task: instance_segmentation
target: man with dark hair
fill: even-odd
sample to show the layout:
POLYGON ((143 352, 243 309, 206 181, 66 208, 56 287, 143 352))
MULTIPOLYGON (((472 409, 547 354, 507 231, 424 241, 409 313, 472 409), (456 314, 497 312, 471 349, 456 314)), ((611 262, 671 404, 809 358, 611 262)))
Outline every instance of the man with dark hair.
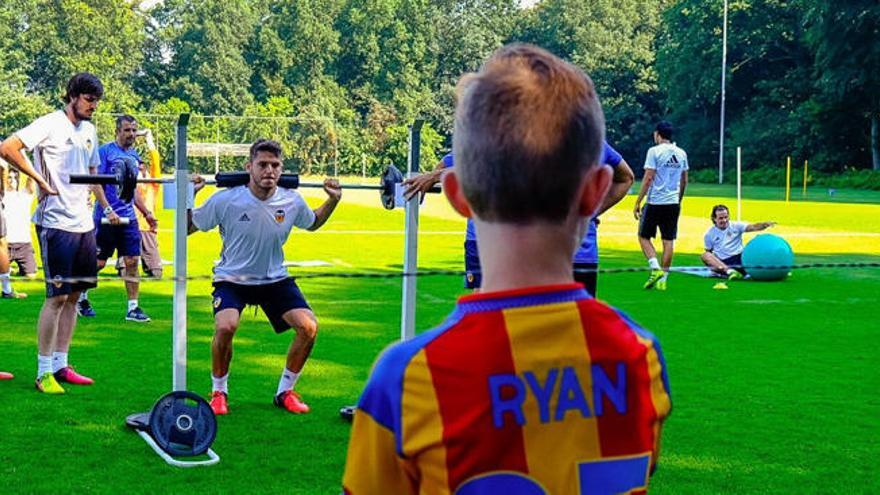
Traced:
MULTIPOLYGON (((191 212, 189 231, 208 231, 219 226, 222 243, 220 263, 214 268, 214 298, 215 332, 212 344, 212 389, 211 407, 217 415, 228 414, 228 392, 227 381, 233 349, 233 337, 239 325, 241 312, 248 305, 260 305, 277 334, 293 328, 296 334, 289 348, 274 400, 276 406, 292 413, 300 414, 309 412, 309 408, 293 389, 314 344, 318 326, 316 318, 293 278, 289 277, 283 264, 284 258, 283 247, 293 227, 314 231, 325 224, 341 199, 342 191, 336 179, 326 179, 323 184, 328 199, 316 209, 311 209, 297 191, 279 188, 277 184, 282 172, 282 150, 278 142, 261 139, 252 145, 246 168, 251 177, 248 184, 223 190, 214 194, 200 207, 191 212)), ((202 190, 205 180, 195 175, 195 191, 202 190)))
MULTIPOLYGON (((139 287, 139 262, 141 239, 138 221, 135 211, 135 207, 142 213, 152 229, 157 227, 157 220, 146 206, 141 195, 137 189, 132 200, 125 201, 119 197, 119 185, 107 184, 93 188, 97 201, 94 212, 94 220, 97 227, 96 241, 98 249, 97 262, 99 271, 105 267, 108 259, 116 252, 123 259, 125 270, 125 284, 128 300, 125 320, 136 322, 149 322, 150 318, 138 305, 139 287)), ((115 175, 118 169, 126 166, 126 160, 139 165, 142 161, 138 153, 133 146, 138 132, 138 123, 132 115, 121 115, 116 120, 116 132, 115 141, 107 143, 99 148, 100 165, 97 173, 115 175)), ((84 290, 78 304, 78 311, 81 316, 94 317, 95 313, 84 290)))
POLYGON ((677 236, 677 227, 682 202, 688 182, 688 165, 687 154, 672 141, 673 125, 665 120, 657 124, 653 136, 655 146, 648 150, 645 162, 645 171, 640 191, 633 210, 634 218, 640 222, 638 234, 640 246, 648 262, 651 272, 643 288, 648 289, 666 290, 668 273, 671 266, 674 250, 674 242, 677 236), (661 234, 662 246, 662 266, 658 262, 652 240, 658 228, 661 234), (647 195, 647 201, 643 211, 641 205, 642 201, 647 195))
POLYGON ((590 297, 572 277, 572 257, 585 232, 586 222, 600 207, 611 184, 611 168, 600 165, 604 125, 603 114, 592 82, 581 70, 530 44, 499 48, 476 75, 470 75, 456 109, 453 148, 458 164, 443 176, 443 189, 452 206, 462 215, 473 218, 482 253, 482 292, 460 298, 453 313, 440 327, 388 348, 378 359, 356 409, 343 482, 345 493, 643 493, 658 457, 660 430, 670 408, 664 361, 656 340, 624 315, 590 297))
POLYGON ((748 223, 744 222, 731 222, 727 206, 721 204, 713 207, 711 214, 713 225, 704 236, 704 243, 705 251, 700 258, 704 264, 712 269, 717 275, 725 277, 731 280, 742 278, 746 273, 742 267, 743 233, 761 231, 776 225, 775 222, 748 223))
POLYGON ((77 373, 68 364, 68 353, 77 319, 76 303, 82 291, 96 286, 97 265, 94 223, 89 206, 89 186, 69 183, 69 175, 95 173, 99 162, 97 130, 90 121, 103 94, 103 85, 93 74, 81 73, 72 77, 67 85, 64 109, 42 116, 4 141, 0 146, 0 156, 36 181, 42 191, 33 217, 39 239, 45 275, 47 296, 40 313, 38 324, 38 372, 35 384, 37 390, 49 394, 63 394, 64 390, 59 382, 84 385, 92 384, 93 380, 77 373), (25 148, 33 151, 35 166, 28 164, 20 151, 25 148))

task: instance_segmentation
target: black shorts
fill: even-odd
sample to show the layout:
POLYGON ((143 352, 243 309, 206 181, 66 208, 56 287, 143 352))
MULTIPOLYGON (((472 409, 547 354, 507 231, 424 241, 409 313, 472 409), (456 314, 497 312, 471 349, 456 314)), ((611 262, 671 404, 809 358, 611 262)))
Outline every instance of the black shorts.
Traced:
POLYGON ((743 267, 742 269, 742 258, 741 254, 738 254, 722 260, 720 261, 729 267, 730 267, 744 275, 747 273, 743 267))
POLYGON ((583 284, 586 290, 591 296, 595 297, 597 292, 597 275, 598 263, 576 263, 574 265, 574 277, 575 281, 583 284))
POLYGON ((662 205, 646 204, 643 208, 640 219, 639 230, 639 236, 643 238, 655 238, 658 226, 661 233, 662 240, 675 240, 677 236, 677 225, 680 213, 680 204, 666 204, 662 205))
POLYGON ((97 278, 97 252, 95 230, 83 233, 74 233, 58 229, 36 226, 46 281, 47 297, 53 297, 78 292, 96 287, 96 280, 68 283, 47 281, 64 278, 97 278))
POLYGON ((274 283, 257 285, 247 285, 224 281, 214 282, 213 301, 214 315, 225 309, 236 309, 240 314, 247 305, 260 306, 268 318, 276 333, 281 333, 289 329, 290 325, 282 318, 284 314, 293 309, 311 309, 293 278, 288 278, 274 283))
POLYGON ((128 225, 100 225, 97 229, 96 239, 98 250, 97 258, 101 260, 106 260, 113 256, 114 252, 118 251, 120 257, 133 257, 140 256, 141 252, 141 238, 139 229, 136 221, 128 225))
POLYGON ((478 289, 481 285, 481 270, 477 242, 472 240, 468 240, 464 242, 465 262, 465 288, 472 289, 478 289))

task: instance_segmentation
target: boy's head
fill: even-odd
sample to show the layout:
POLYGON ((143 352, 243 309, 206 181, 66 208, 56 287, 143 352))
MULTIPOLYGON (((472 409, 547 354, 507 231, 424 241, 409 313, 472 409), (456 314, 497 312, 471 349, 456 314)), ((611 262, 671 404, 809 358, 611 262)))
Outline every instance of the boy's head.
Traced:
POLYGON ((483 221, 523 225, 537 221, 560 223, 571 217, 573 212, 585 216, 592 215, 601 198, 584 201, 587 189, 600 189, 603 197, 608 182, 584 179, 599 161, 604 137, 604 117, 592 82, 580 69, 535 46, 515 43, 497 50, 476 74, 467 74, 459 84, 453 143, 456 162, 454 184, 444 184, 454 206, 464 213, 470 212, 483 221), (468 204, 463 211, 452 196, 461 193, 468 204))

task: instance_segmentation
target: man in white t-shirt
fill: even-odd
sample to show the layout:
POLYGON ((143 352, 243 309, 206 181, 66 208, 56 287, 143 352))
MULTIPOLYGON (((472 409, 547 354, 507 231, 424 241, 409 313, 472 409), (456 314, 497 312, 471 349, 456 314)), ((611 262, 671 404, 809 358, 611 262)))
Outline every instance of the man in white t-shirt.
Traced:
POLYGON ((13 263, 17 264, 18 274, 29 278, 35 277, 37 268, 34 250, 31 239, 31 227, 30 214, 36 191, 36 186, 33 180, 14 169, 10 169, 8 179, 8 187, 2 201, 6 217, 7 237, 10 269, 13 263))
POLYGON ((684 196, 688 180, 688 162, 686 152, 672 142, 673 125, 666 121, 661 121, 656 127, 652 137, 656 145, 648 150, 644 166, 645 170, 640 191, 633 210, 634 218, 639 221, 638 239, 651 271, 648 281, 644 285, 644 289, 666 290, 667 279, 673 256, 675 240, 677 236, 677 226, 682 200, 684 196), (658 262, 652 240, 659 228, 661 234, 662 246, 662 265, 658 262), (643 210, 641 204, 647 195, 647 200, 643 210))
MULTIPOLYGON (((221 261, 214 269, 213 297, 215 332, 212 344, 212 388, 211 407, 217 415, 228 414, 228 391, 227 382, 233 347, 232 340, 239 325, 241 311, 248 305, 260 305, 277 334, 293 328, 296 336, 290 346, 274 400, 276 406, 296 414, 308 413, 309 408, 293 389, 313 346, 317 330, 317 320, 293 278, 289 277, 283 264, 284 258, 283 247, 293 227, 315 231, 326 222, 341 199, 342 191, 336 179, 325 179, 323 187, 329 198, 315 210, 311 209, 297 191, 276 186, 282 172, 282 149, 276 141, 259 140, 252 145, 246 168, 250 175, 250 183, 217 192, 200 207, 191 212, 189 231, 208 231, 219 226, 222 242, 221 261)), ((205 186, 203 178, 194 176, 195 191, 205 186)))
POLYGON ((61 394, 65 392, 59 382, 86 385, 92 384, 94 380, 76 373, 66 360, 77 319, 76 303, 82 291, 96 286, 97 253, 94 224, 89 203, 90 186, 69 183, 69 175, 93 173, 99 163, 98 140, 95 127, 90 121, 103 94, 103 85, 97 77, 88 73, 78 73, 68 81, 64 99, 66 107, 41 117, 0 144, 0 156, 37 182, 41 189, 38 205, 33 218, 39 239, 46 281, 47 297, 41 309, 38 324, 38 374, 35 383, 37 390, 50 394, 61 394), (21 149, 33 151, 34 166, 30 165, 22 156, 21 149))
POLYGON ((761 231, 777 224, 773 222, 762 222, 750 224, 743 222, 730 222, 729 209, 724 205, 715 205, 710 216, 714 225, 704 234, 704 243, 705 251, 700 259, 717 274, 732 280, 740 278, 745 275, 745 271, 742 267, 743 233, 761 231))
POLYGON ((0 158, 0 286, 2 286, 2 299, 22 299, 27 297, 27 294, 18 292, 13 289, 11 282, 11 267, 9 239, 12 227, 9 222, 17 219, 10 217, 10 212, 6 210, 10 200, 10 175, 15 172, 14 168, 11 172, 7 163, 0 158))

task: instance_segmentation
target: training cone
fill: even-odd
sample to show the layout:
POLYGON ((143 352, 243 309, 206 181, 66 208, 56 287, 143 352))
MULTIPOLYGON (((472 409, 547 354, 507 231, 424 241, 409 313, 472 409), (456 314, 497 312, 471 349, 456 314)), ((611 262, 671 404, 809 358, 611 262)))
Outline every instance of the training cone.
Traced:
POLYGON ((724 282, 717 282, 713 287, 713 289, 718 290, 724 290, 728 289, 728 285, 724 282))

